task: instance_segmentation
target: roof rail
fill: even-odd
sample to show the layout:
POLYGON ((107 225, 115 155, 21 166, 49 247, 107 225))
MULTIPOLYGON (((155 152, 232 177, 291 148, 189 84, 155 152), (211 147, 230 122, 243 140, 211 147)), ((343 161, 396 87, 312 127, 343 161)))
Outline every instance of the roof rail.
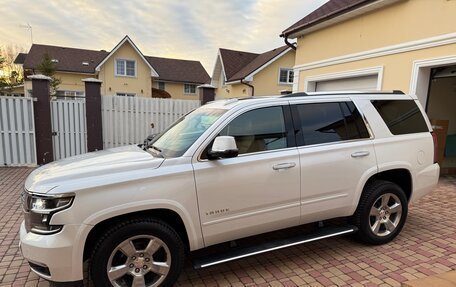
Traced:
POLYGON ((319 96, 332 95, 353 94, 405 94, 403 91, 399 90, 393 90, 391 91, 338 91, 318 92, 314 92, 310 93, 302 92, 293 93, 282 96, 281 98, 293 97, 312 96, 319 96))
POLYGON ((293 97, 308 96, 310 95, 304 92, 298 92, 296 93, 287 94, 280 97, 282 98, 293 97))

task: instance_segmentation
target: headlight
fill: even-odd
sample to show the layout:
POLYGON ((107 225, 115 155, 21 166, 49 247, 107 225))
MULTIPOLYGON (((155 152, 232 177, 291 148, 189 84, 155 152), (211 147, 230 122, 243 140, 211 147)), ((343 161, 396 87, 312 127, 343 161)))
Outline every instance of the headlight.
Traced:
POLYGON ((30 231, 34 233, 43 234, 51 234, 59 232, 63 227, 60 225, 50 225, 50 222, 52 215, 59 211, 69 208, 73 201, 75 195, 50 196, 36 195, 24 191, 22 195, 22 204, 24 211, 25 225, 28 232, 30 231))

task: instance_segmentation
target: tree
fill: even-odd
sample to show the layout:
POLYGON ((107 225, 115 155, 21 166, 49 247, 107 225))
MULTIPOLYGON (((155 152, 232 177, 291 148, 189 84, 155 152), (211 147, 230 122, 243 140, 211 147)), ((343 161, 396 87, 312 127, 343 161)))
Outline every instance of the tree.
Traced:
POLYGON ((58 89, 59 84, 60 86, 61 80, 55 77, 56 68, 54 63, 48 53, 46 52, 43 56, 41 63, 37 66, 37 70, 42 74, 51 78, 50 85, 50 89, 51 95, 54 95, 58 89))
MULTIPOLYGON (((4 78, 3 73, 0 73, 0 89, 1 89, 7 86, 5 76, 4 78)), ((0 55, 0 71, 3 71, 3 68, 5 60, 2 56, 1 52, 0 55)))
POLYGON ((18 85, 23 84, 24 79, 23 78, 23 69, 21 65, 13 63, 15 60, 18 54, 25 51, 24 48, 17 45, 10 45, 6 46, 0 47, 0 88, 12 88, 18 85))

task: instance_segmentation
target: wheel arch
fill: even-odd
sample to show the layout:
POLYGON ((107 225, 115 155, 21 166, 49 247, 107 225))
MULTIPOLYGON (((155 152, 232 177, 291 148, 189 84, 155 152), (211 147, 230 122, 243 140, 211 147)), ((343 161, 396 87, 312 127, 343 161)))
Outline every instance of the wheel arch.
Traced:
POLYGON ((112 226, 112 225, 122 221, 134 218, 152 218, 160 220, 171 226, 178 234, 181 238, 187 251, 200 248, 201 243, 194 239, 195 234, 191 234, 192 231, 181 215, 177 211, 170 208, 158 207, 160 208, 146 209, 121 213, 111 217, 104 216, 95 224, 93 226, 89 232, 84 242, 83 255, 83 261, 89 258, 97 239, 103 232, 112 226))
POLYGON ((365 187, 373 181, 378 180, 383 180, 391 182, 396 184, 401 187, 405 194, 409 203, 412 196, 413 186, 413 180, 412 175, 409 169, 405 168, 394 168, 392 169, 384 170, 374 174, 369 177, 365 182, 361 191, 357 197, 357 202, 356 206, 357 206, 362 195, 365 191, 365 187))

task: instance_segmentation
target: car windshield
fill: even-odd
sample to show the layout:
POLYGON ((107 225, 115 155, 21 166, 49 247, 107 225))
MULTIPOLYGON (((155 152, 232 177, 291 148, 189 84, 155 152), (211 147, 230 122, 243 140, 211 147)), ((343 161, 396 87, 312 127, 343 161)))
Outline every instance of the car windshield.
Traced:
POLYGON ((224 109, 218 109, 201 107, 193 111, 182 117, 171 126, 159 135, 149 144, 149 148, 160 155, 166 158, 177 157, 182 156, 193 143, 222 115, 227 111, 224 109))

